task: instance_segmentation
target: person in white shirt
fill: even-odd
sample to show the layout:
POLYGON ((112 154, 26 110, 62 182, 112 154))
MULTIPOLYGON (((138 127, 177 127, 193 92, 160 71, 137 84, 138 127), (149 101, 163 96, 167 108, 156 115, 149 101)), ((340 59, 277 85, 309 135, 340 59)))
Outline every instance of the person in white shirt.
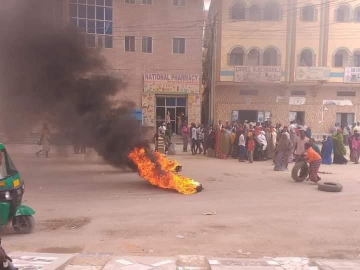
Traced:
POLYGON ((347 145, 348 145, 348 139, 351 134, 351 127, 350 129, 348 123, 345 123, 343 130, 343 134, 344 144, 347 145))
POLYGON ((166 125, 164 121, 162 124, 158 129, 159 136, 160 135, 165 135, 166 129, 166 125))
POLYGON ((244 131, 242 131, 240 136, 239 137, 239 144, 238 142, 239 148, 239 162, 245 162, 244 158, 245 158, 246 149, 245 144, 246 146, 246 139, 245 141, 244 131))
POLYGON ((305 154, 306 150, 305 149, 305 144, 309 142, 309 137, 308 139, 305 135, 305 131, 303 130, 300 131, 300 137, 299 135, 296 139, 295 152, 295 156, 298 157, 299 157, 305 154))
POLYGON ((197 142, 197 131, 198 131, 196 127, 195 123, 192 123, 191 128, 191 146, 192 154, 195 155, 197 151, 196 152, 197 142))

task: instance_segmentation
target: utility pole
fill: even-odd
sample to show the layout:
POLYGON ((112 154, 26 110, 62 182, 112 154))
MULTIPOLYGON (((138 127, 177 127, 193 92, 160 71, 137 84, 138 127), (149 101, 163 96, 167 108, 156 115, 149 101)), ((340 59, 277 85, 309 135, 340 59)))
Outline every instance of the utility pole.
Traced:
POLYGON ((211 59, 210 70, 209 74, 211 74, 210 79, 211 77, 211 81, 209 95, 209 124, 214 124, 214 102, 215 96, 216 74, 216 61, 217 53, 216 55, 217 47, 217 13, 215 13, 211 21, 210 22, 211 34, 211 38, 210 47, 211 45, 210 55, 211 59))

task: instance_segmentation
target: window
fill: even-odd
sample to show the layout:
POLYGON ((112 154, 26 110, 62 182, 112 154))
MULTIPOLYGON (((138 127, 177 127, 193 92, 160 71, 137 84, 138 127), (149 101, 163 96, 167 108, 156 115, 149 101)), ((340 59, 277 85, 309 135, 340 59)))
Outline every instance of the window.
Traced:
POLYGON ((291 96, 306 96, 306 92, 302 90, 295 90, 291 91, 291 96))
POLYGON ((258 95, 258 90, 240 90, 239 93, 239 95, 258 95))
POLYGON ((260 51, 256 49, 251 49, 248 54, 248 65, 251 66, 259 66, 260 64, 260 51))
POLYGON ((308 49, 304 49, 301 53, 300 58, 300 66, 308 66, 308 67, 312 66, 313 62, 312 52, 308 49))
POLYGON ((356 51, 355 53, 354 51, 353 58, 353 66, 356 67, 360 67, 360 51, 356 51))
POLYGON ((355 91, 337 91, 337 96, 356 96, 356 95, 355 91))
POLYGON ((145 5, 152 5, 152 0, 142 0, 142 4, 145 5))
POLYGON ((264 51, 263 61, 263 65, 266 66, 277 66, 278 64, 278 54, 275 48, 269 48, 264 51))
POLYGON ((315 9, 313 5, 308 5, 303 8, 302 19, 304 21, 315 21, 315 9))
POLYGON ((245 53, 243 49, 238 47, 233 49, 232 50, 230 54, 229 61, 229 65, 232 66, 240 66, 244 65, 244 59, 245 53))
POLYGON ((273 21, 280 20, 280 10, 278 5, 274 3, 270 3, 266 5, 264 9, 264 20, 268 20, 273 21))
POLYGON ((135 0, 125 0, 125 4, 135 4, 135 0))
POLYGON ((185 52, 185 38, 173 38, 173 53, 176 54, 184 54, 185 52))
POLYGON ((175 6, 182 7, 186 6, 186 0, 173 0, 173 5, 175 6))
POLYGON ((249 20, 253 21, 257 21, 261 20, 261 10, 260 6, 259 6, 255 4, 253 5, 249 8, 249 20))
POLYGON ((231 11, 231 18, 234 20, 245 20, 245 5, 242 3, 236 3, 232 6, 231 11))
POLYGON ((349 54, 345 49, 340 49, 335 53, 334 60, 334 67, 344 67, 348 66, 349 54))
POLYGON ((345 22, 350 21, 350 7, 346 5, 341 5, 337 8, 336 13, 336 21, 339 22, 345 22))
POLYGON ((135 52, 135 36, 125 36, 125 51, 128 52, 135 52))
POLYGON ((354 12, 354 18, 355 22, 360 22, 360 6, 356 8, 354 12))
POLYGON ((56 26, 63 26, 64 24, 64 8, 63 1, 61 0, 49 0, 45 2, 44 3, 44 18, 52 23, 56 26))
POLYGON ((142 37, 142 52, 147 53, 152 53, 153 48, 152 43, 152 37, 142 37))
POLYGON ((113 48, 113 0, 70 0, 69 9, 70 25, 76 27, 87 36, 86 39, 86 43, 87 47, 98 47, 113 48))

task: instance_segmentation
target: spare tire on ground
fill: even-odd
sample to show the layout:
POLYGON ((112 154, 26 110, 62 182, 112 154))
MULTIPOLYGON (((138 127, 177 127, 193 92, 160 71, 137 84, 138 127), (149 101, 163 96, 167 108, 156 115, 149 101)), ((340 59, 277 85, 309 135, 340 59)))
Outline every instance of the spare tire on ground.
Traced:
POLYGON ((306 161, 300 161, 295 164, 292 170, 292 178, 297 182, 303 182, 308 177, 309 173, 309 167, 306 161))
POLYGON ((341 192, 343 188, 343 186, 341 184, 333 182, 325 182, 321 183, 318 183, 318 189, 322 191, 331 192, 341 192))

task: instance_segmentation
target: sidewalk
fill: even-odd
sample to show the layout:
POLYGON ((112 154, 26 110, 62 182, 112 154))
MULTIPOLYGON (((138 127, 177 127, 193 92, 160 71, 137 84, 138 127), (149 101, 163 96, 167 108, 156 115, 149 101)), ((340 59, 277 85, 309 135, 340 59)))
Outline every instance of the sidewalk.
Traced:
POLYGON ((73 254, 57 254, 41 253, 13 252, 9 254, 13 259, 15 266, 22 270, 56 270, 60 269, 71 270, 360 270, 360 260, 354 260, 350 261, 344 260, 316 259, 311 260, 303 257, 278 257, 274 258, 266 257, 262 259, 217 258, 207 258, 203 256, 192 256, 190 255, 174 257, 148 257, 118 256, 114 254, 91 253, 73 254))

